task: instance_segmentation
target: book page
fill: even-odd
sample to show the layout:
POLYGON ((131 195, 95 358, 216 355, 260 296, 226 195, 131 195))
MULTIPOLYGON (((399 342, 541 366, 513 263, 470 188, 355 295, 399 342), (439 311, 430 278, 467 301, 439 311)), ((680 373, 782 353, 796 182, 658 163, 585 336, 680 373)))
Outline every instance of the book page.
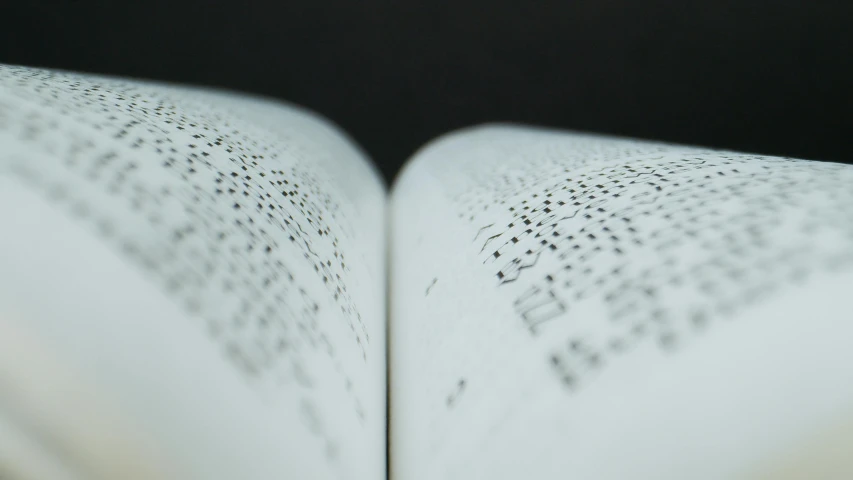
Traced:
POLYGON ((390 451, 393 477, 409 479, 613 479, 636 478, 672 479, 769 478, 789 464, 803 471, 832 457, 826 468, 846 479, 853 471, 853 435, 841 426, 853 423, 853 374, 850 341, 853 336, 853 168, 847 165, 778 158, 516 126, 476 127, 446 136, 423 148, 407 166, 393 189, 390 338, 390 451))
POLYGON ((385 400, 384 189, 378 175, 358 147, 326 121, 300 109, 274 101, 223 92, 2 65, 0 75, 0 359, 0 444, 10 447, 0 454, 0 472, 26 477, 51 469, 68 478, 381 478, 385 473, 385 400))

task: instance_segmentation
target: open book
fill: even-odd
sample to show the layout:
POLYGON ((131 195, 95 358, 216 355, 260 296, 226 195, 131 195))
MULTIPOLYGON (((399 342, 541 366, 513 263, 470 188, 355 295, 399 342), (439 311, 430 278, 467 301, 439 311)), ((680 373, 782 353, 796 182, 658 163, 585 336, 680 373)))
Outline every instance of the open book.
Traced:
POLYGON ((845 478, 853 467, 853 167, 510 125, 486 125, 451 133, 427 145, 409 161, 389 194, 365 155, 343 133, 318 116, 276 101, 210 90, 9 66, 0 68, 0 479, 44 479, 382 479, 388 467, 393 479, 552 479, 845 478))

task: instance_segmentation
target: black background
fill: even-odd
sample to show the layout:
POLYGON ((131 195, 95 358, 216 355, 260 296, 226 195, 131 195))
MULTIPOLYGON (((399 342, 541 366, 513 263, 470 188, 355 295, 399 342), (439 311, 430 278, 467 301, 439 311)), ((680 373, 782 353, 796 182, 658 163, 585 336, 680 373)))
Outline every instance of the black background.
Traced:
POLYGON ((535 1, 434 1, 375 0, 140 2, 48 2, 0 3, 0 62, 41 66, 213 85, 274 96, 312 108, 341 125, 368 151, 389 179, 420 145, 445 131, 484 121, 514 121, 782 155, 847 162, 853 161, 852 109, 853 9, 848 3, 724 0, 666 2, 658 0, 535 1))

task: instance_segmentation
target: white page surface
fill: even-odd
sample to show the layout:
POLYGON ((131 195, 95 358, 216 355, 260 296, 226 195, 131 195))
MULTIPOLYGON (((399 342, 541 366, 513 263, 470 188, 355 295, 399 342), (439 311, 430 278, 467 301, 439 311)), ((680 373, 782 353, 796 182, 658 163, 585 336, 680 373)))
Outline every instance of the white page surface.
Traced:
POLYGON ((379 179, 357 147, 325 121, 291 106, 237 95, 16 67, 1 67, 0 78, 0 309, 6 328, 34 341, 40 351, 68 368, 64 376, 92 386, 87 392, 66 393, 70 381, 44 379, 58 394, 44 406, 30 401, 46 398, 25 362, 7 366, 3 404, 30 418, 29 428, 63 438, 50 448, 67 449, 73 464, 90 477, 116 478, 94 446, 74 441, 74 431, 96 442, 128 430, 127 465, 140 462, 175 473, 175 478, 377 478, 385 472, 384 237, 384 192, 379 179), (85 412, 63 410, 62 395, 95 398, 116 413, 101 428, 73 421, 55 433, 65 416, 86 417, 85 412), (137 452, 132 445, 150 445, 150 452, 137 452))
MULTIPOLYGON (((759 478, 853 417, 853 373, 850 350, 853 320, 853 167, 509 126, 485 126, 445 136, 416 154, 393 189, 391 324, 391 457, 394 476, 407 479, 614 478, 759 478)), ((843 448, 851 452, 853 438, 842 433, 843 448)))

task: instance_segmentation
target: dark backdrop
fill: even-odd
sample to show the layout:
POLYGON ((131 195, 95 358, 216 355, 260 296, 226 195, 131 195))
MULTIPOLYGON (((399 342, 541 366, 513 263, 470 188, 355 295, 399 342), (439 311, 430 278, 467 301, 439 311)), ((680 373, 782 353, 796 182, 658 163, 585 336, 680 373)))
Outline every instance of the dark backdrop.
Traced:
POLYGON ((429 1, 383 0, 245 1, 99 2, 34 0, 15 4, 0 0, 0 62, 23 64, 214 85, 280 97, 314 109, 340 124, 363 145, 389 179, 420 144, 441 133, 480 121, 508 120, 758 152, 846 162, 853 161, 851 47, 851 2, 716 0, 699 1, 623 0, 560 1, 429 1))

